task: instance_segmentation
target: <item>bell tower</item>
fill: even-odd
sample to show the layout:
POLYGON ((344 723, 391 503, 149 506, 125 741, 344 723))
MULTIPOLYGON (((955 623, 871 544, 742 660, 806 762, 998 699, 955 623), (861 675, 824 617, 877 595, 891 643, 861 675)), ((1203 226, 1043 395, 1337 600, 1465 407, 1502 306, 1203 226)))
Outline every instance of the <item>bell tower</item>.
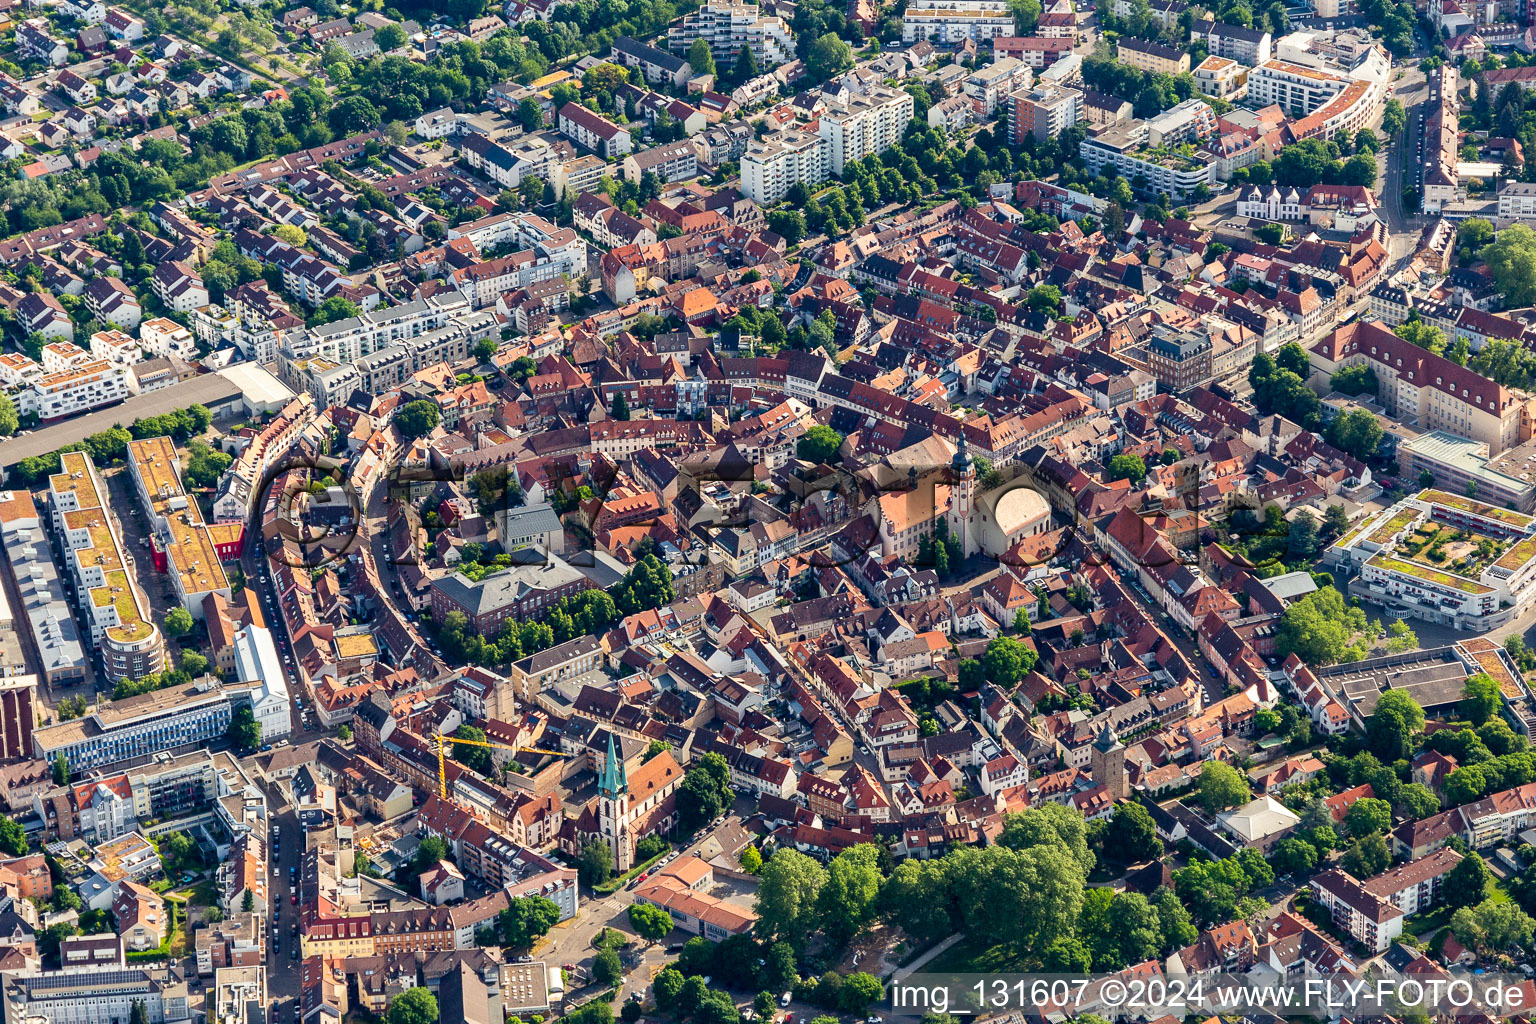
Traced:
POLYGON ((633 865, 633 851, 629 838, 629 797, 626 768, 616 753, 613 736, 610 732, 604 766, 599 779, 599 826, 604 839, 614 853, 617 871, 622 874, 633 865))
POLYGON ((963 554, 968 557, 978 551, 980 538, 973 525, 976 478, 974 464, 969 452, 965 434, 962 428, 950 469, 951 503, 949 511, 950 533, 957 541, 963 554))
POLYGON ((1125 772, 1125 749, 1112 726, 1107 721, 1091 748, 1090 761, 1091 772, 1095 781, 1105 786, 1114 800, 1125 800, 1129 794, 1128 779, 1125 772))

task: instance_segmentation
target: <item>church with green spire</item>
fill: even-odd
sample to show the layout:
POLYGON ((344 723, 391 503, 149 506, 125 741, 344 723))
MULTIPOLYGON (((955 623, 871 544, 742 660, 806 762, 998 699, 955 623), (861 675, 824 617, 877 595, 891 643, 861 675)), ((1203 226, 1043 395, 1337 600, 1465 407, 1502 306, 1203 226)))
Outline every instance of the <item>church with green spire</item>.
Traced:
POLYGON ((650 835, 667 833, 677 824, 675 792, 685 774, 669 749, 642 761, 644 746, 637 750, 632 742, 629 757, 624 756, 625 741, 610 732, 598 765, 597 794, 574 822, 569 822, 561 838, 562 846, 568 853, 577 854, 591 841, 600 841, 613 852, 615 869, 620 874, 634 867, 636 843, 650 835))

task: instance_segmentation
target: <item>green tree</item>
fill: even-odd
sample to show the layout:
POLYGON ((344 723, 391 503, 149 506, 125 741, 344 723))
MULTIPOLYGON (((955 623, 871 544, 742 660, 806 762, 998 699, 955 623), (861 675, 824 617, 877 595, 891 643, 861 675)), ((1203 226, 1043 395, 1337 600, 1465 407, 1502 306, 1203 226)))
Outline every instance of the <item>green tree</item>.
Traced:
POLYGON ((853 54, 849 44, 832 32, 826 32, 815 39, 805 57, 805 64, 808 77, 811 82, 823 82, 853 67, 853 54))
POLYGON ((695 74, 704 75, 714 75, 716 71, 715 64, 709 43, 702 38, 696 38, 690 45, 688 56, 688 62, 695 74))
POLYGON ((1163 845, 1149 812, 1140 803, 1126 802, 1117 806, 1104 832, 1104 849, 1106 854, 1119 862, 1129 864, 1156 859, 1162 855, 1163 845))
POLYGON ((879 850, 872 844, 865 843, 853 846, 839 853, 829 864, 826 879, 821 888, 818 898, 822 919, 822 930, 834 947, 840 947, 856 935, 873 916, 883 879, 879 867, 879 850))
POLYGON ((1536 300, 1536 231, 1523 224, 1516 224, 1499 232, 1494 240, 1482 250, 1481 256, 1487 265, 1506 306, 1512 308, 1532 305, 1536 300))
POLYGON ((166 613, 162 623, 163 632, 168 636, 174 639, 183 637, 189 634, 194 627, 194 621, 190 613, 183 607, 177 606, 166 613))
POLYGON ((1329 425, 1326 436, 1329 442, 1355 458, 1364 461, 1375 454, 1384 436, 1384 431, 1375 415, 1365 409, 1354 409, 1338 415, 1329 425))
POLYGON ((810 462, 820 464, 829 464, 836 458, 844 440, 843 436, 829 426, 818 424, 808 429, 797 441, 797 457, 810 462))
POLYGON ((1358 395, 1364 393, 1377 394, 1379 386, 1375 371, 1365 364, 1356 364, 1340 368, 1333 376, 1330 382, 1332 389, 1350 395, 1358 395))
POLYGON ((28 850, 28 845, 24 829, 12 818, 0 814, 0 852, 15 857, 24 856, 28 850))
POLYGON ((426 986, 413 986, 394 998, 390 1004, 385 1016, 386 1024, 437 1024, 439 1017, 439 1010, 436 998, 426 986))
POLYGON ((628 914, 631 925, 642 938, 653 943, 665 938, 673 928, 672 918, 666 910, 651 904, 634 903, 629 906, 628 914))
POLYGON ((610 949, 603 949, 594 958, 592 969, 592 977, 601 985, 612 987, 617 985, 622 981, 623 975, 622 963, 617 952, 610 949))
POLYGON ((1416 820, 1429 817, 1439 812, 1441 808, 1440 800, 1431 790, 1419 783, 1411 783, 1401 788, 1397 805, 1405 817, 1416 820))
POLYGON ((19 428, 19 419, 15 405, 8 395, 0 393, 0 436, 6 437, 13 436, 19 428))
POLYGON ((866 1012, 869 1006, 884 997, 884 986, 880 980, 867 972, 857 971, 844 978, 840 991, 839 1006, 844 1012, 860 1015, 866 1012))
POLYGON ((668 965, 661 970, 656 976, 653 982, 653 992, 658 1008, 668 1012, 674 1008, 686 982, 684 975, 673 966, 668 965))
POLYGON ((1482 903, 1490 894, 1493 882, 1492 875, 1483 859, 1475 852, 1467 852, 1448 873, 1444 882, 1443 899, 1451 908, 1471 907, 1482 903))
POLYGON ((732 80, 738 83, 743 83, 757 77, 759 69, 755 58, 749 45, 744 44, 739 48, 733 69, 732 80))
POLYGON ((1347 871, 1362 879, 1369 878, 1381 873, 1390 865, 1391 858, 1385 838, 1381 833, 1374 833, 1354 841, 1343 857, 1343 865, 1347 871))
POLYGON ((827 872, 817 862, 793 849, 780 849, 762 866, 754 909, 758 915, 757 931, 766 939, 786 941, 797 949, 801 948, 809 934, 818 929, 817 911, 820 894, 827 881, 827 872))
POLYGON ((612 418, 617 421, 626 421, 630 419, 630 411, 627 400, 622 392, 615 392, 612 403, 611 410, 612 418))
POLYGON ((1481 726, 1499 713, 1502 703, 1502 697, 1498 682, 1485 673, 1479 672, 1467 678, 1464 684, 1459 705, 1460 714, 1475 726, 1481 726))
POLYGON ((226 733, 227 740, 238 750, 252 751, 261 747, 262 728, 260 722, 256 720, 249 704, 242 704, 234 712, 226 733))
POLYGON ((65 786, 69 784, 70 774, 66 756, 61 752, 55 758, 52 771, 54 781, 56 785, 65 786))
POLYGON ((1440 328, 1421 320, 1409 320, 1393 328, 1396 335, 1414 345, 1437 355, 1443 354, 1446 346, 1446 339, 1440 328))
POLYGON ((454 743, 451 752, 454 760, 482 776, 489 777, 495 773, 495 767, 491 750, 474 744, 486 742, 486 735, 483 730, 477 727, 465 724, 458 727, 453 736, 457 739, 474 742, 454 743))
POLYGON ((1146 476, 1147 470, 1143 459, 1139 455, 1123 453, 1114 456, 1109 460, 1108 471, 1111 480, 1129 479, 1133 486, 1139 486, 1146 476))
POLYGON ((1345 659, 1353 640, 1367 628, 1366 616, 1359 608, 1346 605, 1341 593, 1333 587, 1323 587, 1292 603, 1282 614, 1276 630, 1276 651, 1282 658, 1294 652, 1310 665, 1328 665, 1345 659))
POLYGON ((1451 931, 1465 947, 1481 952, 1507 953, 1530 948, 1536 928, 1536 923, 1514 902, 1489 899, 1473 907, 1461 907, 1451 917, 1451 931))
POLYGON ((987 679, 999 687, 1012 688, 1027 672, 1032 671, 1039 657, 1034 650, 1015 638, 999 636, 990 641, 982 656, 981 663, 987 679))
POLYGON ((322 325, 358 316, 362 312, 352 301, 340 296, 331 296, 322 301, 308 322, 311 327, 322 325))
POLYGON ((1394 98, 1388 100, 1384 106, 1383 118, 1381 126, 1383 131, 1389 138, 1398 134, 1406 123, 1406 110, 1400 100, 1394 98))
POLYGON ((921 941, 934 941, 954 931, 954 923, 951 916, 948 877, 942 860, 909 860, 899 863, 883 886, 880 898, 883 916, 899 925, 908 934, 921 941))
POLYGON ((1313 845, 1300 838, 1291 837, 1281 841, 1276 847, 1272 857, 1272 861, 1277 871, 1288 874, 1312 872, 1318 862, 1318 851, 1313 845))
POLYGON ((414 439, 425 435, 435 428, 440 421, 441 415, 440 410, 436 403, 424 399, 420 399, 408 403, 396 411, 393 422, 405 438, 414 439))
POLYGON ((1391 806, 1384 800, 1372 798, 1362 798, 1355 801, 1345 813, 1344 822, 1351 836, 1359 838, 1378 833, 1385 833, 1391 824, 1391 806))
POLYGON ((1371 716, 1367 721, 1366 733, 1369 749, 1385 762, 1393 762, 1406 758, 1412 750, 1413 737, 1423 731, 1425 719, 1424 711, 1414 698, 1401 689, 1389 689, 1381 695, 1371 716))
POLYGON ((614 869, 614 855, 607 845, 597 840, 589 840, 581 849, 577 859, 577 869, 581 881, 590 887, 604 883, 612 876, 614 869))
POLYGON ((1199 779, 1200 800, 1207 811, 1213 814, 1232 807, 1243 805, 1249 801, 1251 794, 1247 779, 1230 765, 1220 761, 1210 761, 1203 765, 1199 779))

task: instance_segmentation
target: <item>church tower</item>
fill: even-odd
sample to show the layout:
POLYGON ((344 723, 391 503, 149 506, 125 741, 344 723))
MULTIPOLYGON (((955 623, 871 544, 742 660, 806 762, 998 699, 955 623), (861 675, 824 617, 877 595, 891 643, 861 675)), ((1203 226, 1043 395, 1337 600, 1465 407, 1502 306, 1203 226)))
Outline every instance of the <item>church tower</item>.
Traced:
POLYGON ((634 853, 629 834, 629 796, 626 770, 623 763, 617 756, 613 737, 610 732, 605 762, 599 780, 599 826, 604 840, 614 853, 617 873, 627 872, 633 865, 634 853))
POLYGON ((1095 781, 1104 785, 1114 800, 1125 800, 1129 795, 1129 782, 1125 770, 1125 749, 1111 725, 1107 721, 1091 748, 1090 761, 1091 772, 1095 781))
POLYGON ((956 539, 964 555, 968 557, 980 549, 980 535, 974 524, 976 475, 973 461, 969 453, 965 435, 962 429, 950 469, 951 499, 948 515, 950 535, 956 539))

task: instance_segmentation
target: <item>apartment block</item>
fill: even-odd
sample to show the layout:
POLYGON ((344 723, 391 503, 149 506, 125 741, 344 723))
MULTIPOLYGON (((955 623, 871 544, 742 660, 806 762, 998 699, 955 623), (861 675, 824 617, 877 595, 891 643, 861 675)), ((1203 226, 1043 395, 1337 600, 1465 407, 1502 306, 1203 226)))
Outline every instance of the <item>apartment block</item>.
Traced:
POLYGON ((32 414, 45 421, 72 416, 121 401, 137 393, 137 380, 131 367, 102 360, 91 360, 60 372, 45 375, 17 395, 16 407, 22 415, 32 414))
POLYGON ((832 105, 818 120, 818 134, 829 144, 828 165, 832 175, 841 175, 846 164, 872 154, 878 155, 898 143, 906 126, 913 117, 915 106, 912 96, 904 91, 877 85, 866 93, 853 96, 845 105, 832 105))
POLYGON ((1239 100, 1247 94, 1249 69, 1234 59, 1212 55, 1207 57, 1193 72, 1196 86, 1202 94, 1231 101, 1239 100))
POLYGON ((608 159, 624 155, 633 151, 633 138, 627 130, 575 102, 569 102, 560 110, 558 119, 559 131, 582 146, 608 159))
POLYGON ((685 55, 695 39, 705 38, 716 62, 734 62, 742 46, 748 47, 759 67, 770 67, 795 59, 795 39, 783 18, 763 15, 757 4, 707 3, 670 26, 668 33, 668 48, 685 55))
POLYGON ((1118 40, 1117 53, 1118 60, 1143 71, 1176 75, 1189 70, 1189 55, 1186 51, 1161 43, 1128 36, 1118 40))
POLYGON ((1017 30, 1015 22, 1006 4, 995 0, 922 0, 915 6, 908 6, 903 15, 903 41, 909 44, 923 40, 946 45, 955 44, 968 40, 983 44, 998 36, 1013 36, 1017 30))
POLYGON ((1210 55, 1236 60, 1249 66, 1255 66, 1270 59, 1273 48, 1270 33, 1262 30, 1207 20, 1195 22, 1191 30, 1191 41, 1206 40, 1210 55))
POLYGON ((626 156, 622 163, 622 173, 626 180, 638 183, 646 173, 654 174, 662 184, 694 178, 698 173, 698 160, 696 147, 688 139, 656 146, 626 156))
POLYGON ((1008 96, 1031 85, 1034 77, 1033 70, 1022 60, 1012 57, 1000 57, 990 64, 976 70, 963 84, 964 93, 978 106, 980 112, 987 118, 992 118, 1008 96))
POLYGON ((1016 92, 1009 99, 1008 124, 1008 137, 1013 144, 1018 145, 1031 136, 1039 140, 1057 137, 1063 130, 1084 121, 1083 92, 1072 88, 1045 84, 1032 89, 1016 92))
POLYGON ((825 137, 796 129, 789 129, 749 144, 740 163, 742 193, 762 206, 769 206, 780 201, 795 184, 814 186, 828 179, 830 167, 830 143, 825 137))
POLYGON ((198 506, 183 489, 179 456, 170 436, 134 440, 128 444, 127 465, 150 526, 150 556, 157 571, 166 573, 179 602, 197 621, 204 617, 204 598, 213 592, 230 599, 230 585, 220 561, 237 558, 244 530, 241 524, 227 524, 211 527, 204 523, 198 506))

